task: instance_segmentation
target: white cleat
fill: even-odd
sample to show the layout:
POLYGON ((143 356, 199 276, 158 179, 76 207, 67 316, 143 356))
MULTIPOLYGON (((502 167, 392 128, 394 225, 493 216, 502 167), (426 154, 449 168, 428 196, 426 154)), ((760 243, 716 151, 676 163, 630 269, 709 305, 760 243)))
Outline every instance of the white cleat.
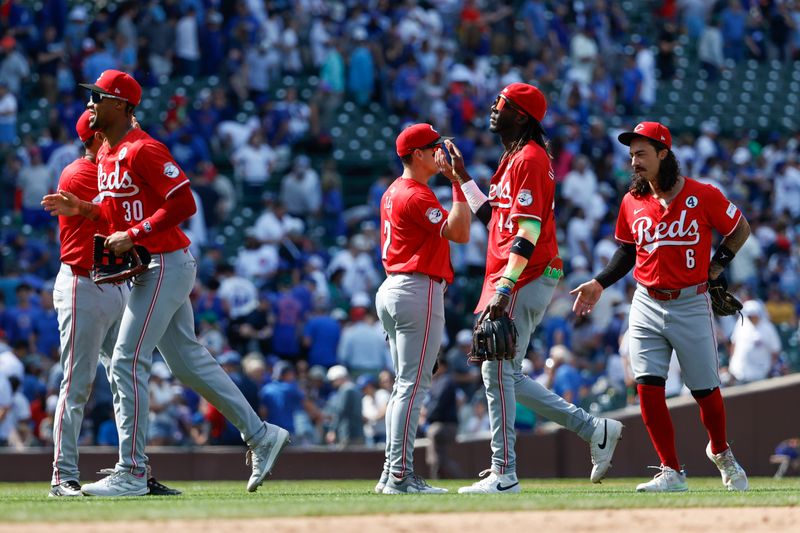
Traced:
POLYGON ((278 426, 266 424, 266 431, 260 442, 249 449, 246 454, 246 464, 250 464, 252 468, 252 472, 247 485, 247 492, 255 492, 265 479, 271 472, 278 456, 281 452, 290 442, 290 436, 288 431, 278 426))
POLYGON ((67 480, 56 485, 52 485, 48 495, 50 497, 82 497, 81 486, 76 480, 67 480))
POLYGON ((520 492, 520 485, 517 477, 515 473, 507 474, 498 474, 489 469, 481 472, 479 475, 482 479, 469 486, 458 488, 458 494, 511 494, 520 492))
POLYGON ((662 464, 660 467, 648 467, 657 469, 661 471, 650 481, 637 485, 636 492, 684 492, 688 490, 685 471, 682 470, 679 472, 662 464))
POLYGON ((388 471, 384 470, 381 475, 378 482, 374 488, 374 492, 377 494, 382 494, 383 490, 387 483, 389 475, 388 471))
POLYGON ((730 448, 718 454, 713 454, 711 448, 711 443, 709 442, 706 448, 706 455, 717 467, 721 474, 723 485, 730 491, 744 491, 748 490, 749 484, 745 471, 736 460, 730 448))
POLYGON ((447 489, 431 486, 422 478, 412 473, 402 478, 398 478, 393 475, 389 475, 385 485, 382 490, 382 494, 386 495, 407 494, 444 494, 448 492, 447 489))
POLYGON ((119 472, 115 472, 96 482, 82 485, 81 491, 84 495, 100 497, 111 497, 142 496, 148 493, 147 480, 144 475, 139 476, 126 472, 119 472))
POLYGON ((622 423, 616 420, 603 418, 595 430, 590 442, 590 447, 591 461, 593 465, 590 477, 591 483, 600 483, 606 476, 612 465, 612 459, 616 446, 621 439, 622 431, 624 427, 622 423))

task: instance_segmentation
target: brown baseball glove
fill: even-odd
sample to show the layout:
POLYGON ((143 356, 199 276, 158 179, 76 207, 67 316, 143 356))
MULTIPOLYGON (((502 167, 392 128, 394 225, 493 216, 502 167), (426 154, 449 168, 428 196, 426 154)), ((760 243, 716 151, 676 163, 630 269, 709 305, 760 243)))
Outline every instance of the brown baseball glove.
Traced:
POLYGON ((727 290, 728 288, 727 280, 723 273, 715 280, 709 280, 709 289, 708 289, 713 311, 718 316, 728 316, 733 315, 741 311, 743 304, 727 290))
POLYGON ((106 236, 95 234, 94 239, 94 263, 91 272, 91 278, 96 284, 119 283, 131 279, 147 270, 149 264, 151 260, 151 256, 147 249, 142 246, 135 246, 121 255, 116 254, 104 246, 106 236))

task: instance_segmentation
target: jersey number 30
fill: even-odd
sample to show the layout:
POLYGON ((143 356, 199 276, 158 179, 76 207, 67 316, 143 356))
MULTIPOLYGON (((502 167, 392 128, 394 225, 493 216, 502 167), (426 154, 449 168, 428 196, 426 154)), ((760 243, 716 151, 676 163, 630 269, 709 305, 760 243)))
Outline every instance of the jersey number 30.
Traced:
POLYGON ((143 206, 141 200, 134 200, 133 202, 127 201, 122 201, 122 206, 125 210, 125 214, 124 218, 126 222, 136 221, 140 221, 144 218, 143 215, 143 206))

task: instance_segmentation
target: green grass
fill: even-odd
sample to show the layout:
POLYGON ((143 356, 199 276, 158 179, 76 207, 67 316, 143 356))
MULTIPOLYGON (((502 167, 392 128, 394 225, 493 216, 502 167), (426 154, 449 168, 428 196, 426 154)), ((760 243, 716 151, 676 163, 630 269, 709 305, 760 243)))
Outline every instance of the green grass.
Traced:
POLYGON ((476 498, 491 498, 491 504, 481 503, 481 509, 522 511, 529 510, 647 508, 706 507, 741 507, 800 506, 800 477, 777 480, 766 478, 751 478, 751 490, 746 493, 728 493, 721 485, 719 478, 691 478, 689 492, 680 494, 636 494, 633 488, 643 479, 613 479, 596 486, 576 479, 523 479, 523 492, 517 495, 475 496, 457 495, 456 490, 464 481, 444 481, 435 483, 451 490, 451 494, 432 496, 381 496, 373 493, 374 480, 337 481, 268 481, 254 494, 246 493, 244 482, 169 482, 170 486, 182 489, 185 495, 177 497, 147 497, 110 499, 92 498, 59 499, 47 497, 48 485, 40 483, 0 483, 0 522, 49 521, 53 522, 74 521, 166 519, 239 518, 346 515, 389 513, 465 512, 476 509, 476 498))

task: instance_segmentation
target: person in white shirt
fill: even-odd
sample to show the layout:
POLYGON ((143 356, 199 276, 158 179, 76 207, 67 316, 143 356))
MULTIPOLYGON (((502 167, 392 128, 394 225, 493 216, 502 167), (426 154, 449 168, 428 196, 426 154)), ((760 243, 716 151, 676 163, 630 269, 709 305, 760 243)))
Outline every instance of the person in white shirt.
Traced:
POLYGON ((319 210, 321 203, 321 191, 319 175, 311 166, 309 158, 303 154, 295 158, 292 170, 282 179, 280 197, 281 201, 291 215, 303 218, 315 215, 319 210))
POLYGON ((175 27, 175 55, 180 62, 179 73, 186 75, 197 75, 199 70, 200 54, 200 49, 198 33, 198 23, 195 8, 190 5, 185 15, 179 19, 175 27))
POLYGON ((258 304, 258 292, 255 286, 250 280, 234 274, 234 269, 231 265, 223 264, 217 269, 221 279, 218 295, 226 306, 231 319, 235 319, 249 314, 257 308, 258 304))
POLYGON ((332 259, 328 266, 328 272, 329 276, 340 269, 344 270, 342 281, 342 288, 349 297, 361 292, 371 292, 378 286, 380 279, 369 252, 370 242, 363 234, 356 234, 350 240, 347 248, 338 252, 332 259))
POLYGON ((354 377, 365 374, 378 375, 382 370, 392 368, 392 364, 386 340, 376 326, 377 320, 376 316, 368 309, 373 307, 369 297, 364 293, 358 293, 352 297, 350 317, 352 323, 343 330, 337 352, 337 358, 340 364, 345 366, 354 377))
POLYGON ((276 158, 274 150, 265 141, 264 135, 261 129, 256 129, 251 134, 247 144, 238 149, 233 153, 232 160, 236 177, 242 181, 244 197, 248 198, 254 194, 256 198, 262 193, 264 186, 270 178, 272 169, 276 158))
POLYGON ((781 349, 781 342, 776 328, 769 320, 764 306, 759 300, 748 300, 743 305, 742 312, 744 319, 735 326, 731 338, 731 356, 727 371, 735 378, 737 383, 746 383, 767 378, 774 363, 777 359, 781 349))
POLYGON ((279 264, 279 259, 277 247, 273 245, 260 243, 252 229, 248 228, 243 248, 239 252, 235 261, 235 268, 238 275, 244 278, 252 281, 258 286, 263 287, 267 282, 277 271, 279 264))
POLYGON ((592 209, 592 200, 598 195, 598 182, 597 177, 589 162, 588 158, 583 155, 579 155, 573 159, 571 171, 567 173, 562 184, 561 190, 562 198, 570 201, 583 209, 585 213, 589 213, 592 209))

